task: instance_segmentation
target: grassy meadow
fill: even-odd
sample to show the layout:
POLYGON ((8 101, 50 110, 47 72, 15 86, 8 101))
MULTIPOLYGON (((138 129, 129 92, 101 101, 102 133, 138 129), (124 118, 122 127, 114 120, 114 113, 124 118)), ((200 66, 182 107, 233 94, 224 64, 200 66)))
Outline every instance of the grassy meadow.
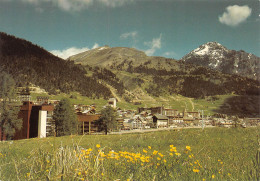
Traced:
POLYGON ((256 156, 259 149, 259 141, 260 128, 240 128, 207 128, 203 130, 199 129, 187 129, 142 133, 115 135, 94 135, 55 137, 50 137, 42 139, 34 138, 36 139, 2 142, 0 142, 0 180, 126 180, 223 180, 259 180, 260 158, 256 156))

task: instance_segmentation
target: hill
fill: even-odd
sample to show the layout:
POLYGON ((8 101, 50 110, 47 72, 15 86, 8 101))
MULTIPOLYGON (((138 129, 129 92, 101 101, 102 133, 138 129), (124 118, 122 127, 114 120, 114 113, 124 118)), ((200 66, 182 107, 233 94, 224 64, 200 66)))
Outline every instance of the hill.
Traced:
POLYGON ((91 77, 87 77, 85 68, 79 65, 75 65, 73 62, 69 62, 55 56, 50 53, 42 48, 27 41, 4 33, 0 33, 0 56, 1 60, 0 65, 0 70, 5 71, 12 75, 15 80, 16 80, 17 86, 26 86, 32 84, 39 86, 47 91, 51 94, 56 94, 61 92, 68 93, 71 91, 77 91, 86 96, 96 98, 103 97, 107 98, 111 96, 111 92, 107 87, 101 84, 96 80, 91 77))
POLYGON ((152 68, 156 67, 156 69, 163 69, 170 70, 173 66, 178 64, 175 59, 170 59, 162 57, 155 57, 147 56, 145 53, 134 48, 120 47, 115 47, 103 46, 105 47, 101 47, 94 49, 69 57, 68 60, 73 61, 78 64, 93 66, 97 66, 105 68, 121 70, 127 70, 132 68, 133 67, 138 67, 144 65, 148 68, 152 68))
POLYGON ((250 53, 248 53, 242 50, 238 51, 228 49, 220 44, 216 42, 209 42, 202 45, 197 48, 186 55, 180 60, 184 62, 206 67, 216 70, 221 71, 222 73, 239 75, 244 77, 251 78, 256 80, 260 80, 260 58, 250 53))

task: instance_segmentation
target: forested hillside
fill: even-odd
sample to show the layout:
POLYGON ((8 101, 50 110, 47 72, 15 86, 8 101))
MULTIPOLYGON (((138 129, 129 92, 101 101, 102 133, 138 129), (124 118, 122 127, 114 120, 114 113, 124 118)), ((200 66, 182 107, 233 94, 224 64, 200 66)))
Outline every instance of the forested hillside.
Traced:
POLYGON ((146 89, 148 93, 155 96, 159 96, 167 94, 180 94, 186 97, 199 98, 204 98, 207 96, 217 95, 221 95, 233 93, 240 95, 259 95, 259 82, 255 80, 242 77, 235 75, 224 74, 220 72, 212 70, 208 68, 186 64, 180 63, 181 70, 171 69, 173 70, 169 71, 162 69, 157 70, 153 68, 148 68, 142 65, 135 68, 131 68, 130 72, 143 73, 152 76, 152 81, 146 89))
POLYGON ((83 95, 94 98, 100 98, 102 97, 107 98, 111 96, 110 90, 105 86, 99 83, 95 78, 86 76, 86 72, 85 68, 80 65, 75 65, 74 62, 69 62, 54 56, 50 53, 36 45, 32 44, 31 42, 8 35, 4 33, 0 33, 0 69, 4 70, 13 76, 16 82, 17 86, 25 86, 29 83, 39 86, 47 91, 51 94, 55 94, 61 92, 68 93, 71 91, 75 91, 79 92, 83 95))
MULTIPOLYGON (((228 94, 234 93, 240 95, 259 95, 259 82, 256 80, 232 74, 226 74, 217 70, 213 70, 210 68, 172 59, 161 57, 152 57, 146 56, 144 52, 132 48, 120 47, 101 47, 78 54, 71 57, 67 60, 72 60, 82 65, 95 66, 99 66, 101 69, 105 67, 114 73, 113 77, 122 85, 130 91, 134 92, 133 88, 141 88, 144 90, 144 94, 148 94, 151 96, 162 96, 175 94, 179 94, 186 97, 197 98, 204 98, 208 96, 228 94)), ((94 74, 96 78, 109 77, 108 71, 101 71, 99 74, 94 74), (99 75, 102 72, 103 76, 99 75)), ((120 94, 123 92, 122 87, 114 84, 113 86, 119 90, 120 94)))

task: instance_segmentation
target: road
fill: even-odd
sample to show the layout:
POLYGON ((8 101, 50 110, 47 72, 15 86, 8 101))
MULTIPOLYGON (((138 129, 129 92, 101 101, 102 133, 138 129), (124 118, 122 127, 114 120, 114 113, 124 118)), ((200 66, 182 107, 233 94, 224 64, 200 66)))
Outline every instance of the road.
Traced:
MULTIPOLYGON (((166 128, 150 129, 143 129, 127 130, 122 130, 119 132, 111 132, 107 134, 124 134, 139 133, 151 132, 160 131, 174 130, 189 129, 195 128, 196 129, 202 129, 202 127, 200 126, 191 126, 189 127, 182 127, 170 128, 166 128)), ((204 128, 212 128, 215 126, 207 126, 204 128)))

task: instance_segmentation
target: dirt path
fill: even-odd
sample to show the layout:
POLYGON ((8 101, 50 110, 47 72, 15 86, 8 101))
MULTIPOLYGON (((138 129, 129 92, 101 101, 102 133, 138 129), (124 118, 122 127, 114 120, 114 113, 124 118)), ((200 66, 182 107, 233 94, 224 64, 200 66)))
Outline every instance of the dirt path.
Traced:
POLYGON ((116 89, 106 83, 103 83, 105 86, 109 88, 114 98, 116 98, 119 103, 121 100, 121 99, 118 95, 117 97, 116 90, 116 89))
POLYGON ((189 100, 192 106, 192 111, 194 111, 194 104, 191 97, 190 99, 189 97, 189 100))

